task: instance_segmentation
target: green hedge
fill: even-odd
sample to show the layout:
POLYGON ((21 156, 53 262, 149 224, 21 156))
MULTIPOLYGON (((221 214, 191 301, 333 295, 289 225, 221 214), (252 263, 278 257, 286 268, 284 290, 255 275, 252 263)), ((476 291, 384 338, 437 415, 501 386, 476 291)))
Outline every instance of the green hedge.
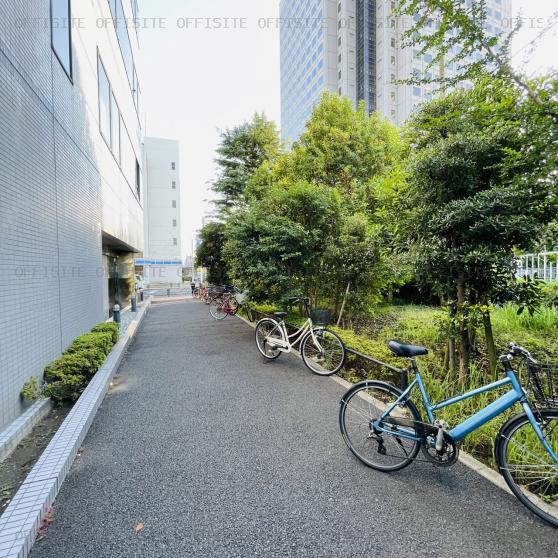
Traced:
POLYGON ((120 329, 118 324, 113 322, 107 322, 96 325, 91 331, 94 333, 112 333, 112 341, 115 345, 118 342, 119 338, 120 329))
MULTIPOLYGON (((87 386, 89 382, 103 364, 106 358, 119 338, 119 325, 112 323, 102 323, 95 326, 92 331, 76 338, 68 348, 63 355, 47 366, 44 371, 45 385, 42 392, 45 396, 49 397, 58 402, 68 401, 72 402, 76 401, 87 386)), ((28 388, 24 391, 27 395, 28 388)))
POLYGON ((75 339, 66 352, 69 353, 76 353, 86 349, 100 350, 105 356, 109 354, 114 344, 113 339, 113 334, 109 332, 102 332, 100 333, 89 333, 82 335, 75 339))

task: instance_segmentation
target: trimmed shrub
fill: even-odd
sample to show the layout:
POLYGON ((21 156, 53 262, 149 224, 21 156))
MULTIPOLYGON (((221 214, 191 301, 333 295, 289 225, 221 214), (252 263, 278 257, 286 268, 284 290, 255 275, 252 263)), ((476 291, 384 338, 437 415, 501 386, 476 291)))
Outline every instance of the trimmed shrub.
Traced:
POLYGON ((69 376, 77 376, 91 378, 97 371, 100 366, 104 362, 105 356, 100 350, 90 349, 83 349, 74 353, 66 353, 45 368, 44 375, 46 381, 50 383, 69 376))
POLYGON ((74 375, 69 375, 65 376, 62 376, 57 380, 47 385, 44 390, 44 395, 58 402, 69 401, 75 402, 84 390, 86 386, 86 382, 84 376, 74 375))
POLYGON ((71 354, 87 349, 96 349, 101 351, 105 356, 109 354, 113 346, 113 334, 110 332, 101 332, 97 333, 88 333, 80 336, 75 339, 66 352, 71 354))
POLYGON ((103 322, 93 327, 92 332, 95 333, 112 333, 112 341, 115 345, 119 339, 120 329, 119 325, 113 322, 103 322))
POLYGON ((21 390, 20 394, 23 399, 28 402, 33 402, 39 399, 42 395, 41 387, 37 378, 36 377, 32 377, 24 384, 21 390))

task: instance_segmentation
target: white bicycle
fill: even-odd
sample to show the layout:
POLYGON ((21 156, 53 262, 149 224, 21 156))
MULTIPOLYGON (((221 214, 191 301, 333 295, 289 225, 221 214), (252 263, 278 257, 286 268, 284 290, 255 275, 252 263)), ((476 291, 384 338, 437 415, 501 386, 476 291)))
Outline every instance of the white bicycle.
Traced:
POLYGON ((256 326, 255 337, 257 348, 264 358, 268 360, 275 360, 283 353, 290 353, 299 344, 302 358, 306 366, 314 373, 321 376, 329 376, 338 372, 344 364, 346 353, 345 347, 341 339, 334 333, 326 328, 328 311, 314 310, 309 313, 310 299, 302 297, 294 297, 289 299, 290 304, 303 303, 308 317, 307 321, 293 334, 289 335, 283 318, 287 316, 286 312, 274 312, 274 318, 265 318, 259 321, 256 326), (316 326, 314 322, 322 322, 316 326))

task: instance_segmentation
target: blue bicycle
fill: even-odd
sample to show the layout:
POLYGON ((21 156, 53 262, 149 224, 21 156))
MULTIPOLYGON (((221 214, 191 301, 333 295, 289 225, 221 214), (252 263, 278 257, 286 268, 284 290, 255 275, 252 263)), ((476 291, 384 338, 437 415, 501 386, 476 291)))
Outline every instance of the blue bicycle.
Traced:
POLYGON ((508 353, 499 358, 506 371, 506 377, 470 392, 436 403, 431 403, 422 377, 416 363, 416 357, 427 354, 427 348, 392 341, 388 344, 394 355, 408 359, 415 379, 402 391, 390 383, 370 380, 357 383, 342 398, 339 418, 342 435, 351 452, 367 466, 386 472, 397 471, 409 465, 421 450, 426 460, 438 466, 450 466, 458 460, 459 444, 467 435, 517 404, 522 406, 524 412, 510 418, 501 429, 495 442, 495 457, 498 468, 514 495, 530 510, 553 526, 558 528, 558 367, 538 364, 527 350, 514 344, 510 344, 508 353), (461 423, 450 429, 444 421, 436 419, 435 413, 444 408, 480 394, 508 386, 506 393, 461 423), (530 387, 535 401, 532 405, 511 364, 513 358, 519 358, 526 362, 530 387), (411 396, 415 387, 419 390, 428 420, 424 422, 411 396))

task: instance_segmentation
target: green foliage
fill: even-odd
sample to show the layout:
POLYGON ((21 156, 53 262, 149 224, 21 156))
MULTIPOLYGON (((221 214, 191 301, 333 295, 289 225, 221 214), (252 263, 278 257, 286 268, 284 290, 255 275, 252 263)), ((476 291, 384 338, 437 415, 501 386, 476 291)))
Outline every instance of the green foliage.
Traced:
POLYGON ((37 400, 42 397, 42 391, 38 379, 35 377, 31 377, 23 386, 21 390, 20 394, 23 399, 28 402, 33 402, 37 400))
POLYGON ((200 233, 201 243, 197 249, 196 254, 196 266, 206 268, 208 275, 208 282, 213 284, 224 285, 230 282, 228 267, 223 258, 223 251, 226 240, 225 231, 225 225, 222 223, 208 223, 202 229, 200 233))
POLYGON ((73 376, 64 376, 46 385, 44 391, 44 395, 57 402, 65 402, 63 401, 76 402, 85 388, 84 378, 80 376, 75 375, 73 376))
POLYGON ((112 322, 103 322, 98 324, 91 329, 92 333, 105 333, 110 332, 112 335, 112 341, 114 345, 119 341, 120 329, 119 324, 112 322))
POLYGON ((98 350, 105 356, 109 354, 113 346, 113 332, 97 332, 95 333, 87 333, 76 338, 68 348, 66 352, 69 353, 74 353, 79 352, 85 349, 91 349, 98 350))
MULTIPOLYGON (((523 116, 517 111, 521 99, 513 88, 497 80, 480 82, 471 91, 458 91, 422 106, 409 123, 409 140, 414 148, 410 154, 410 186, 408 192, 409 209, 401 218, 404 243, 409 241, 417 278, 451 300, 457 300, 456 317, 465 316, 464 304, 483 304, 521 299, 530 310, 535 307, 534 290, 531 285, 517 285, 514 279, 515 263, 514 249, 529 249, 540 230, 541 224, 549 222, 556 212, 556 189, 553 180, 541 181, 538 177, 539 166, 525 152, 525 132, 523 116)), ((462 373, 467 373, 470 353, 468 326, 465 320, 459 335, 462 373)), ((491 339, 487 334, 491 363, 495 360, 491 339)), ((483 326, 490 330, 490 321, 488 313, 483 326)))
POLYGON ((348 284, 350 288, 346 309, 349 316, 379 300, 381 289, 393 282, 394 269, 385 264, 390 254, 378 216, 390 199, 390 194, 404 179, 401 169, 402 144, 397 130, 377 114, 368 115, 362 105, 355 111, 348 100, 326 93, 314 110, 303 135, 290 152, 263 164, 251 177, 246 193, 247 205, 228 220, 226 231, 227 242, 223 253, 235 282, 248 288, 255 301, 280 301, 290 294, 304 294, 311 297, 316 305, 332 307, 335 314, 339 313, 348 284))
POLYGON ((245 198, 245 193, 249 180, 265 161, 272 161, 280 154, 281 148, 278 132, 274 123, 267 120, 264 115, 255 114, 251 122, 247 122, 230 130, 224 131, 221 135, 221 142, 217 150, 218 157, 216 161, 219 169, 219 176, 213 185, 213 189, 220 197, 216 204, 220 213, 224 215, 244 204, 245 198))
POLYGON ((44 373, 46 384, 42 394, 58 402, 77 400, 91 379, 102 365, 114 345, 118 341, 119 333, 119 324, 105 322, 96 325, 91 332, 76 338, 64 354, 45 368, 44 373))
POLYGON ((102 363, 105 357, 102 352, 91 349, 86 349, 71 353, 66 353, 45 368, 44 373, 44 377, 47 382, 55 381, 67 376, 79 376, 84 378, 90 378, 95 374, 102 363))

